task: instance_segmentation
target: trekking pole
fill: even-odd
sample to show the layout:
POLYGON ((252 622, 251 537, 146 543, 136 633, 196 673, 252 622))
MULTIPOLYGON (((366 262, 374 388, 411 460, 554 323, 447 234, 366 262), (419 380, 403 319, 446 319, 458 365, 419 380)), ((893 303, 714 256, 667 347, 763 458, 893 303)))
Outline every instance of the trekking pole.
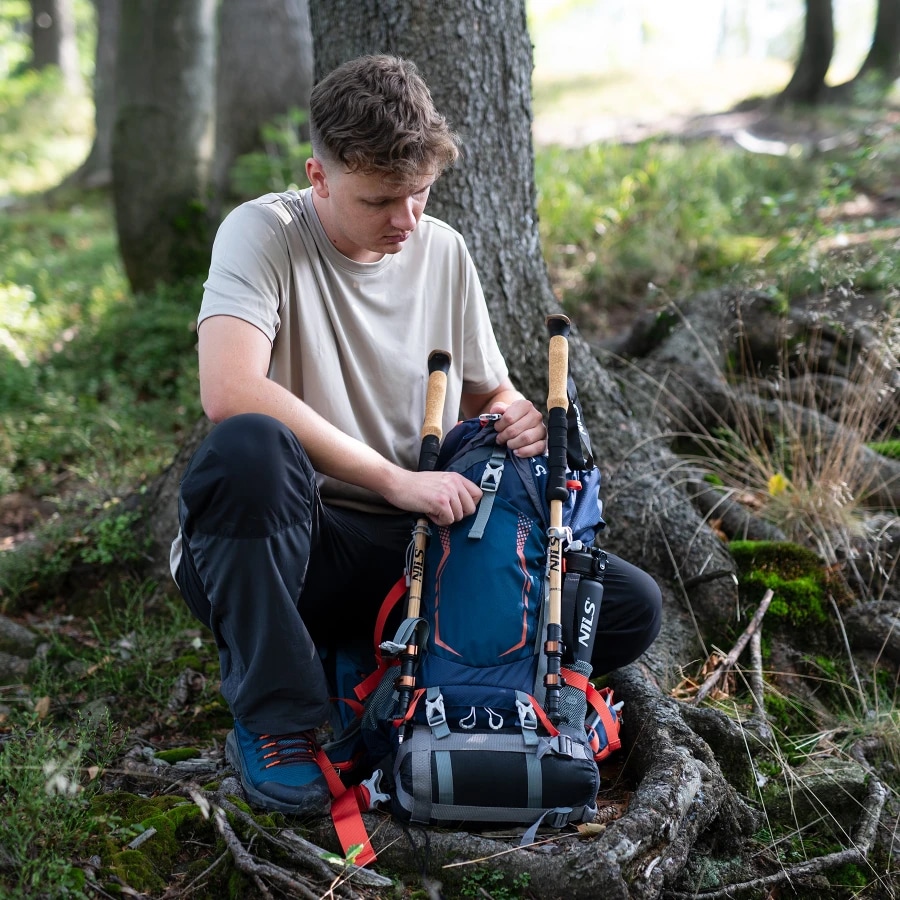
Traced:
MULTIPOLYGON (((436 350, 429 355, 428 366, 429 372, 424 420, 421 432, 421 444, 417 468, 419 472, 434 471, 437 462, 442 436, 442 421, 451 356, 448 351, 436 350)), ((414 526, 412 556, 408 567, 410 581, 408 590, 407 619, 417 619, 420 614, 422 592, 424 580, 424 559, 428 537, 430 532, 428 516, 420 516, 414 526)), ((417 635, 414 629, 401 656, 400 674, 395 683, 399 693, 398 713, 401 719, 407 712, 415 686, 415 671, 418 654, 417 635)), ((398 737, 402 741, 404 735, 402 728, 398 737)))
POLYGON ((543 680, 546 689, 545 711, 553 724, 559 722, 560 671, 563 652, 562 629, 563 541, 567 534, 562 525, 563 504, 569 498, 566 480, 567 463, 568 357, 568 337, 571 321, 563 314, 547 316, 546 322, 550 338, 549 343, 548 434, 548 477, 546 495, 550 509, 550 525, 548 531, 548 608, 545 650, 547 670, 543 680))

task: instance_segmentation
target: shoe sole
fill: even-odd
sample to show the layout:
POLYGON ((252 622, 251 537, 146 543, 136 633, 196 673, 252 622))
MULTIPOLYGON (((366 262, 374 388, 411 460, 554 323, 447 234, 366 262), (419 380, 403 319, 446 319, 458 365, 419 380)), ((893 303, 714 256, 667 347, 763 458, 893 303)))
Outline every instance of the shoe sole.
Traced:
POLYGON ((237 745, 237 740, 232 730, 226 737, 225 757, 239 775, 243 791, 251 803, 262 808, 297 816, 312 817, 325 816, 330 812, 331 796, 323 775, 323 781, 321 785, 314 782, 309 785, 309 794, 302 804, 293 804, 282 801, 261 792, 252 785, 243 768, 243 758, 237 745))

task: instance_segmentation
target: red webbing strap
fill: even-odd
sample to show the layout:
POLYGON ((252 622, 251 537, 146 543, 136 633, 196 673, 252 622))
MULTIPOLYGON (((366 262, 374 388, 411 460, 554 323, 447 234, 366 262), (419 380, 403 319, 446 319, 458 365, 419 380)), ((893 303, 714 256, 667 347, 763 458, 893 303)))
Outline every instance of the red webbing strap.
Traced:
POLYGON ((619 722, 613 716, 606 701, 607 695, 612 700, 612 691, 608 688, 604 688, 598 691, 584 675, 562 667, 560 673, 564 678, 566 683, 584 692, 588 703, 598 714, 605 730, 608 745, 600 750, 598 741, 595 749, 595 759, 599 761, 617 750, 621 747, 621 740, 619 736, 619 722))
POLYGON ((393 665, 399 665, 398 660, 383 660, 380 643, 384 640, 384 631, 388 617, 407 592, 406 575, 400 577, 390 590, 383 601, 377 617, 374 632, 374 648, 377 665, 376 669, 353 689, 358 701, 364 701, 375 689, 381 681, 386 669, 393 665))
POLYGON ((606 701, 607 695, 612 701, 612 691, 607 687, 598 692, 591 684, 586 694, 587 703, 598 713, 605 730, 607 739, 607 746, 595 752, 595 758, 599 761, 622 747, 619 735, 620 725, 618 720, 614 718, 606 701))
POLYGON ((558 729, 552 723, 538 702, 533 696, 529 695, 533 708, 538 719, 550 735, 552 737, 556 737, 559 733, 558 729))
MULTIPOLYGON (((337 697, 330 697, 329 701, 334 704, 343 703, 347 705, 351 710, 356 718, 361 718, 364 711, 364 707, 363 703, 351 698, 337 697)), ((353 691, 357 691, 355 687, 353 691)))
POLYGON ((359 684, 355 686, 354 692, 360 702, 364 702, 381 682, 385 671, 391 667, 400 664, 396 661, 386 661, 382 660, 377 668, 359 684))
POLYGON ((322 772, 333 798, 337 798, 347 790, 333 765, 322 748, 318 748, 316 755, 316 760, 322 772))
POLYGON ((570 685, 586 693, 592 686, 586 676, 578 673, 565 667, 561 667, 560 672, 564 679, 566 685, 570 685))
POLYGON ((376 622, 374 633, 375 656, 380 666, 382 659, 380 646, 384 638, 384 630, 388 617, 407 591, 406 575, 402 575, 390 590, 382 603, 376 622))
POLYGON ((354 859, 355 865, 364 866, 375 861, 377 857, 371 845, 362 817, 356 792, 348 790, 332 802, 331 814, 335 829, 345 854, 355 845, 362 845, 362 849, 354 859))
POLYGON ((360 802, 367 802, 360 792, 346 788, 323 750, 319 748, 316 755, 316 760, 325 778, 333 798, 331 809, 331 817, 338 837, 345 854, 355 845, 362 845, 362 849, 353 862, 363 867, 377 858, 371 844, 362 818, 360 802))

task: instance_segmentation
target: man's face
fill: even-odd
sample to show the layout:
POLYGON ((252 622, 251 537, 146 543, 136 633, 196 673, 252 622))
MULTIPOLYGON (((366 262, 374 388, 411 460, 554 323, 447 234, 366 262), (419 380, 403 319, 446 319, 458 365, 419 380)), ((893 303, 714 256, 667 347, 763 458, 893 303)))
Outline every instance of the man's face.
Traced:
POLYGON ((347 257, 358 262, 375 262, 387 253, 398 253, 418 223, 424 210, 435 175, 428 173, 410 180, 396 181, 382 174, 365 174, 345 171, 338 166, 324 167, 314 158, 307 163, 307 172, 314 189, 314 203, 326 232, 336 248, 347 257))

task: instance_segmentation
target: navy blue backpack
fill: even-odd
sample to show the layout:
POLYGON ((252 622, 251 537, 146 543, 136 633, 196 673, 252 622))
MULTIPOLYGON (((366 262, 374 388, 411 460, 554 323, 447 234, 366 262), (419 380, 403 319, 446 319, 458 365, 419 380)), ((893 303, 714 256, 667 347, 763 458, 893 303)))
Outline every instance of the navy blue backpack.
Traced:
MULTIPOLYGON (((572 402, 567 476, 568 498, 563 507, 563 523, 568 532, 564 556, 562 685, 556 722, 544 712, 547 558, 547 456, 520 459, 497 444, 491 415, 460 422, 445 438, 436 468, 457 471, 481 486, 483 495, 475 514, 449 527, 432 525, 424 561, 424 587, 419 618, 405 620, 392 640, 378 640, 378 670, 354 689, 362 707, 362 717, 344 734, 345 747, 363 738, 367 758, 379 767, 359 802, 387 801, 396 818, 414 823, 477 826, 510 822, 524 827, 523 844, 531 843, 539 825, 557 827, 593 819, 600 779, 597 763, 619 747, 620 718, 610 690, 598 690, 590 683, 590 656, 602 594, 606 555, 592 544, 603 524, 599 494, 600 478, 582 427, 577 402, 572 402), (413 637, 419 649, 414 688, 402 703, 397 683, 399 659, 413 637)), ((400 581, 386 602, 379 622, 405 594, 406 582, 400 581)), ((334 816, 339 835, 348 828, 334 816)), ((345 798, 343 816, 352 805, 345 798)))

